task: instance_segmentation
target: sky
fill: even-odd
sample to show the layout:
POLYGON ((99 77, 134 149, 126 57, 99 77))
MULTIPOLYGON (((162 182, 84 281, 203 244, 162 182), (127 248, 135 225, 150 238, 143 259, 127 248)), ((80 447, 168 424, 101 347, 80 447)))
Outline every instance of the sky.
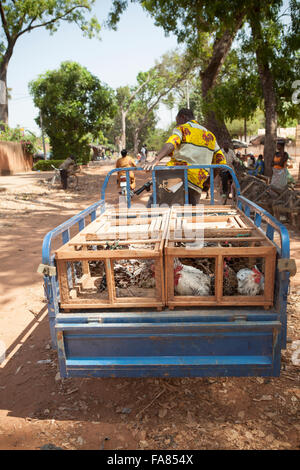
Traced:
MULTIPOLYGON (((178 47, 175 36, 166 37, 162 29, 155 26, 152 18, 137 4, 130 4, 126 12, 122 16, 116 32, 103 27, 101 31, 101 40, 84 38, 78 26, 62 22, 58 31, 52 37, 44 28, 39 28, 23 36, 17 41, 13 55, 8 67, 8 73, 7 86, 12 89, 9 104, 9 127, 19 126, 40 135, 40 130, 34 120, 39 115, 29 94, 28 83, 49 70, 57 69, 63 61, 68 60, 75 61, 86 68, 103 82, 115 89, 120 86, 135 84, 137 74, 141 71, 145 71, 152 67, 163 54, 178 47)), ((101 24, 106 20, 111 4, 111 0, 97 0, 93 10, 101 24)), ((165 128, 169 126, 172 118, 170 112, 161 107, 159 126, 165 128)))

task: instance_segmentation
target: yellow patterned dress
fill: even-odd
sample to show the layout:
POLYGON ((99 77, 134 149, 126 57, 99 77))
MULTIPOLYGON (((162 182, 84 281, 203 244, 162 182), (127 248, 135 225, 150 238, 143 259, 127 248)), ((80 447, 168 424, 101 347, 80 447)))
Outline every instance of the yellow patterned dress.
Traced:
MULTIPOLYGON (((166 142, 173 144, 175 148, 171 156, 171 160, 166 164, 169 166, 183 165, 214 164, 226 164, 226 160, 223 153, 218 145, 215 137, 212 133, 202 126, 197 121, 193 120, 182 125, 175 127, 172 134, 166 142)), ((209 170, 201 169, 192 169, 188 171, 188 186, 196 191, 201 192, 203 188, 203 185, 209 176, 209 170)))

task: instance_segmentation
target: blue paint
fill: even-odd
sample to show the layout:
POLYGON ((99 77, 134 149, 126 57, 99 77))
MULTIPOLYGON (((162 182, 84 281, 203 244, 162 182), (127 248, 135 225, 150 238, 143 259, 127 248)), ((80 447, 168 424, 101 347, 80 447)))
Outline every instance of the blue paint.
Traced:
POLYGON ((184 195, 185 205, 188 205, 189 203, 188 186, 188 176, 187 169, 184 169, 184 195))
POLYGON ((185 356, 184 358, 159 356, 149 357, 141 356, 137 358, 129 357, 122 357, 121 359, 113 357, 93 359, 84 358, 77 360, 73 359, 67 360, 67 367, 82 367, 84 365, 88 367, 103 366, 116 366, 114 365, 131 366, 139 365, 142 366, 162 366, 173 365, 182 366, 205 365, 239 365, 242 363, 246 365, 270 365, 272 361, 271 357, 249 356, 243 356, 242 360, 236 356, 215 356, 211 357, 203 356, 185 356))
POLYGON ((130 175, 128 171, 126 171, 126 191, 127 207, 130 208, 131 206, 131 197, 130 190, 131 192, 130 185, 130 175))
POLYGON ((211 199, 210 204, 213 205, 214 205, 214 172, 213 168, 210 172, 210 185, 211 199))
MULTIPOLYGON (((157 196, 156 179, 155 175, 156 171, 174 171, 179 170, 184 172, 184 189, 186 192, 187 184, 187 174, 188 170, 193 169, 206 169, 210 170, 211 175, 213 173, 213 169, 220 169, 229 171, 232 177, 236 190, 236 195, 240 197, 240 186, 236 176, 232 168, 227 165, 190 165, 186 166, 159 166, 155 167, 152 171, 152 180, 153 202, 154 206, 157 202, 157 196)), ((127 168, 116 168, 108 172, 101 189, 101 200, 105 201, 105 195, 108 183, 112 175, 121 171, 126 171, 126 178, 128 179, 130 171, 146 171, 141 167, 129 167, 127 168)), ((214 179, 213 174, 210 180, 211 204, 214 204, 214 179)), ((185 196, 185 202, 187 205, 188 201, 185 196)), ((127 204, 130 204, 130 202, 127 197, 127 204)))
MULTIPOLYGON (((276 272, 276 285, 274 306, 268 312, 258 307, 203 308, 188 310, 155 312, 147 310, 139 312, 113 311, 106 312, 94 311, 65 314, 61 313, 59 307, 59 288, 56 276, 43 276, 48 300, 48 313, 52 345, 57 349, 61 377, 147 377, 264 376, 280 376, 280 351, 286 344, 286 307, 289 282, 289 274, 276 272), (233 321, 236 314, 246 317, 241 321, 233 321)), ((231 168, 224 164, 224 168, 231 173, 236 186, 237 206, 270 240, 274 240, 275 232, 279 235, 280 245, 276 245, 279 257, 289 258, 289 237, 287 229, 266 211, 242 196, 236 176, 231 168)), ((42 257, 43 264, 56 265, 51 246, 54 240, 61 236, 62 245, 70 239, 70 227, 78 223, 79 232, 85 227, 85 218, 90 217, 91 221, 95 220, 98 210, 101 214, 105 209, 105 191, 111 175, 122 170, 114 169, 108 173, 102 187, 100 200, 54 229, 46 235, 43 242, 42 257)), ((213 168, 220 168, 220 165, 192 166, 187 167, 159 167, 159 170, 184 170, 185 203, 188 203, 188 169, 199 168, 210 169, 211 204, 214 204, 214 185, 213 168)), ((152 172, 153 189, 153 202, 157 204, 156 168, 152 172)), ((143 171, 143 168, 126 168, 127 191, 130 182, 129 171, 143 171)), ((130 196, 126 203, 130 207, 130 196)))

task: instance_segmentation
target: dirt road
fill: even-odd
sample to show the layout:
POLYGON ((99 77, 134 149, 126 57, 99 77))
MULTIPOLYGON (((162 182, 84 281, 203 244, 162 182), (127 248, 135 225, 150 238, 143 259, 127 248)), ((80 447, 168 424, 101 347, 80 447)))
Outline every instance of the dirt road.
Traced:
MULTIPOLYGON (((99 170, 89 169, 80 174, 80 190, 76 192, 53 191, 38 181, 45 178, 45 174, 35 173, 0 178, 0 237, 1 275, 0 356, 4 354, 0 372, 0 449, 37 449, 52 444, 63 449, 152 449, 156 450, 197 449, 277 449, 300 449, 300 432, 299 409, 300 397, 299 376, 300 368, 291 361, 293 342, 300 339, 299 277, 293 279, 288 309, 288 346, 282 356, 282 370, 280 378, 265 379, 260 378, 132 379, 59 379, 56 351, 51 350, 49 329, 41 275, 36 272, 41 259, 42 239, 48 231, 99 199, 101 185, 109 166, 99 170)), ((292 231, 292 253, 299 258, 300 235, 292 231)), ((117 202, 118 197, 114 181, 109 188, 110 203, 117 202)), ((144 182, 144 175, 140 174, 138 184, 144 182)), ((144 193, 143 200, 149 195, 144 193)))

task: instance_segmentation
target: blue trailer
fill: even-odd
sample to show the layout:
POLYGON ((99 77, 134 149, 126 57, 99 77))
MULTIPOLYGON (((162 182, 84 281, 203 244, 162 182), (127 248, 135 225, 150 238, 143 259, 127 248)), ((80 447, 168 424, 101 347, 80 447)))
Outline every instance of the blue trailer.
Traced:
MULTIPOLYGON (((232 169, 223 165, 232 175, 236 189, 235 206, 276 246, 277 254, 273 305, 268 311, 261 307, 227 307, 185 308, 177 310, 143 311, 136 309, 122 309, 118 311, 105 311, 98 309, 65 313, 60 308, 60 295, 53 251, 53 242, 63 245, 70 240, 70 230, 83 231, 87 219, 92 222, 106 209, 105 193, 109 179, 118 169, 110 171, 103 184, 100 200, 54 229, 46 235, 43 242, 42 263, 40 270, 44 276, 45 295, 48 301, 48 313, 52 345, 57 351, 61 376, 65 378, 76 377, 186 377, 241 376, 280 376, 281 350, 286 348, 287 330, 287 298, 289 286, 289 278, 292 273, 288 232, 285 226, 263 209, 241 195, 238 181, 232 169)), ((192 166, 192 168, 210 168, 211 204, 214 205, 214 169, 221 165, 192 166)), ((152 171, 153 201, 156 205, 156 170, 171 170, 168 166, 159 166, 152 171)), ((173 167, 184 171, 184 192, 186 205, 188 200, 187 168, 173 167)), ((139 171, 143 168, 127 168, 127 206, 131 205, 129 186, 129 171, 139 171)))

